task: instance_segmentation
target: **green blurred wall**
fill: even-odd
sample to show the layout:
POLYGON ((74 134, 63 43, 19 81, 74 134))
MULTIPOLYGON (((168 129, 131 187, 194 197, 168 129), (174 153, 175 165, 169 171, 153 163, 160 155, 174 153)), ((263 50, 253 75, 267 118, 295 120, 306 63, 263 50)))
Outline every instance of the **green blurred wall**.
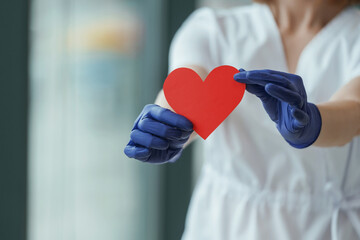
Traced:
POLYGON ((26 213, 27 209, 26 204, 27 188, 26 184, 27 178, 27 142, 28 74, 28 22, 29 2, 26 0, 13 0, 9 1, 1 1, 0 6, 0 239, 5 240, 22 240, 26 239, 26 213))

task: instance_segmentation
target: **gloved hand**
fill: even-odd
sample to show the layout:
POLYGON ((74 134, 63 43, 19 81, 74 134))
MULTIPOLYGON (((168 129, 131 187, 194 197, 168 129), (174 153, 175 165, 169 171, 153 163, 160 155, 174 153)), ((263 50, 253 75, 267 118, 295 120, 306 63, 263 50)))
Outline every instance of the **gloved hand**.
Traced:
POLYGON ((175 162, 180 156, 182 152, 183 146, 187 141, 193 131, 193 126, 191 122, 184 117, 169 110, 154 104, 146 105, 136 120, 130 136, 130 141, 125 148, 124 152, 128 157, 137 159, 144 162, 153 163, 158 163, 175 162))
POLYGON ((270 117, 276 124, 277 129, 286 141, 295 148, 304 148, 309 146, 315 142, 320 132, 322 124, 320 113, 316 105, 308 102, 306 92, 301 77, 296 75, 287 73, 270 70, 264 70, 246 71, 240 68, 240 73, 234 74, 234 79, 239 82, 246 84, 246 90, 260 98, 266 111, 270 117))

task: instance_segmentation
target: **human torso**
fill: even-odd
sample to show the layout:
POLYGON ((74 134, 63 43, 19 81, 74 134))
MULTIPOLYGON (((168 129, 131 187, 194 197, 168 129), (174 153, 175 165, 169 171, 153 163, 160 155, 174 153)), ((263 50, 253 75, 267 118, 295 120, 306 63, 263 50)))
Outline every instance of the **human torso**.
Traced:
MULTIPOLYGON (((334 203, 339 192, 345 196, 356 195, 360 200, 360 176, 355 168, 360 168, 360 138, 355 138, 351 143, 339 148, 322 148, 312 147, 302 150, 293 149, 280 136, 273 122, 269 119, 260 102, 256 97, 247 93, 241 103, 235 110, 205 142, 205 161, 203 171, 190 208, 184 239, 263 239, 330 239, 330 224, 334 210, 334 203), (208 235, 203 231, 209 231, 213 234, 208 235), (205 221, 205 225, 201 225, 200 221, 205 221)), ((222 40, 211 44, 217 48, 213 65, 232 65, 248 70, 265 68, 289 72, 280 36, 276 29, 276 24, 268 8, 262 5, 254 5, 250 7, 219 12, 217 17, 222 40)), ((347 64, 340 54, 350 54, 343 39, 337 35, 341 30, 345 36, 351 29, 344 29, 343 25, 351 16, 343 14, 332 22, 307 43, 297 61, 296 73, 302 77, 311 102, 327 101, 347 80, 347 64)), ((346 218, 341 223, 339 228, 343 230, 351 225, 346 218)), ((354 230, 350 229, 344 236, 354 236, 354 230)))

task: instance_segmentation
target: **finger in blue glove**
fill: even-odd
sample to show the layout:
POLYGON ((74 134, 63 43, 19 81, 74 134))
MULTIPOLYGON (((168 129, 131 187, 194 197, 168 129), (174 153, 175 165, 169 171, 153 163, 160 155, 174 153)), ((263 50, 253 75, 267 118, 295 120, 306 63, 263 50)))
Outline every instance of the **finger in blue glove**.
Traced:
POLYGON ((138 117, 135 122, 130 136, 130 140, 124 150, 124 152, 128 157, 137 159, 144 162, 153 163, 158 163, 175 162, 180 157, 184 145, 187 141, 193 131, 192 123, 184 117, 169 110, 154 104, 150 104, 145 106, 143 110, 138 117))
POLYGON ((256 70, 252 71, 242 71, 234 75, 234 79, 239 82, 246 84, 246 90, 255 95, 262 101, 264 108, 270 117, 276 124, 276 126, 280 133, 289 144, 297 148, 304 148, 309 146, 315 142, 320 133, 322 123, 320 113, 316 105, 308 102, 304 85, 301 77, 297 75, 271 70, 256 70))

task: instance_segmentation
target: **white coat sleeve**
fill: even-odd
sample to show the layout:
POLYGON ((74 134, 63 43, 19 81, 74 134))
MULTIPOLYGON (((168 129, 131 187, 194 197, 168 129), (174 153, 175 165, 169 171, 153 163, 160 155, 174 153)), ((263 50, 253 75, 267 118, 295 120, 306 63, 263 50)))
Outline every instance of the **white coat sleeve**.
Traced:
POLYGON ((182 25, 175 35, 171 44, 169 54, 169 72, 177 68, 192 65, 200 66, 210 71, 216 66, 214 53, 216 52, 215 41, 216 41, 214 32, 215 18, 214 11, 208 8, 201 8, 192 13, 182 25))
MULTIPOLYGON (((353 47, 351 56, 350 61, 348 73, 348 78, 347 80, 349 81, 355 78, 360 77, 360 36, 358 36, 353 47)), ((357 35, 359 34, 357 33, 356 33, 357 35)))

